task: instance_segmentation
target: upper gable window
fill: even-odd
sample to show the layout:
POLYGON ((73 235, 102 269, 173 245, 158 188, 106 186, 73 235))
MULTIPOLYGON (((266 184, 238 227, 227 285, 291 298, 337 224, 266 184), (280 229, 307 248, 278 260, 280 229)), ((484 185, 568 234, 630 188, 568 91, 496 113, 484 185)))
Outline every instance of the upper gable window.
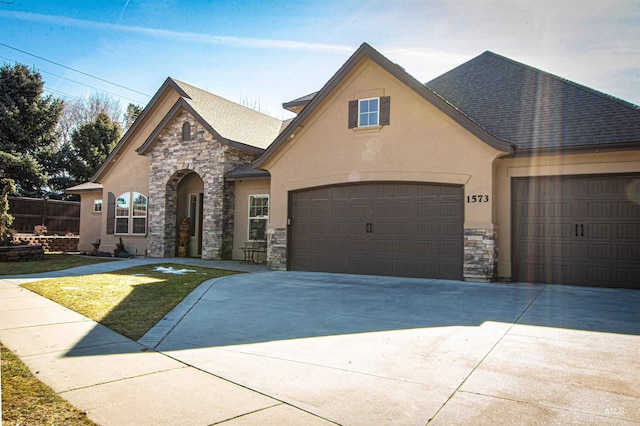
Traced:
POLYGON ((379 107, 379 98, 373 98, 371 99, 365 99, 359 100, 358 104, 359 108, 359 115, 358 126, 361 127, 378 125, 379 107))
POLYGON ((384 97, 372 98, 349 101, 349 128, 353 128, 364 127, 389 125, 390 121, 390 96, 384 97))
POLYGON ((182 141, 190 141, 191 139, 191 127, 189 122, 184 122, 182 126, 182 141))

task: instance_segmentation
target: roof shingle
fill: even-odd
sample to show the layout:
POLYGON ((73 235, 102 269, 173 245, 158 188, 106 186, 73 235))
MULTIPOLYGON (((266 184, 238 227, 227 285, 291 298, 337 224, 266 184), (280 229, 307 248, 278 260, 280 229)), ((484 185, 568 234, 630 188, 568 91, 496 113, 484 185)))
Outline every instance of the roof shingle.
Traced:
POLYGON ((282 121, 278 119, 256 111, 175 79, 171 79, 186 93, 185 101, 217 132, 223 137, 229 140, 264 149, 278 136, 282 127, 282 121))
POLYGON ((640 107, 581 85, 487 51, 479 56, 428 82, 426 86, 479 125, 497 137, 512 143, 521 150, 635 143, 640 142, 640 107))

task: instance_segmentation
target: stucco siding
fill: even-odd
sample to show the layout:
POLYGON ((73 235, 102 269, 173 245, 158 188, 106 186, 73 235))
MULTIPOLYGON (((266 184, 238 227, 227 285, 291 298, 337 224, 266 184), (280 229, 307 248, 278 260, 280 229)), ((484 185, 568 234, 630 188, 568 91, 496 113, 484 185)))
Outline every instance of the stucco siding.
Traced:
POLYGON ((249 199, 250 195, 270 194, 270 184, 269 180, 248 180, 244 181, 238 181, 234 182, 235 188, 235 205, 233 245, 233 253, 232 258, 235 260, 244 260, 244 252, 240 249, 249 239, 249 199))
POLYGON ((492 206, 494 194, 492 162, 503 153, 481 141, 410 88, 369 59, 364 59, 336 88, 294 133, 293 137, 265 163, 272 177, 270 233, 280 233, 287 228, 288 195, 290 191, 336 184, 364 182, 414 182, 463 185, 465 199, 473 197, 477 202, 465 202, 464 227, 469 230, 469 238, 475 239, 479 233, 494 235, 495 229, 492 206), (382 96, 390 96, 390 125, 348 129, 348 102, 352 100, 382 96))
MULTIPOLYGON (((95 242, 99 239, 102 239, 101 228, 101 224, 102 216, 107 213, 94 213, 94 200, 103 200, 101 192, 89 192, 81 194, 80 212, 81 222, 80 220, 78 250, 81 251, 92 251, 93 247, 91 243, 95 242)), ((99 250, 103 250, 101 246, 99 250)), ((103 201, 103 208, 104 206, 104 199, 103 201)))

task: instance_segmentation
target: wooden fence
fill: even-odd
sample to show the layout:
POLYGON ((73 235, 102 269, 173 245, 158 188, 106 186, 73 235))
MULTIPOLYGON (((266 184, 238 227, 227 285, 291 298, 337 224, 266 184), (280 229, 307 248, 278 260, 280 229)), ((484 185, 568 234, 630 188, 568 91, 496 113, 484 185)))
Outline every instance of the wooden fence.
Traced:
POLYGON ((9 212, 14 218, 12 228, 21 233, 33 233, 35 225, 46 225, 48 235, 65 235, 68 233, 78 234, 80 221, 80 202, 72 201, 65 201, 41 199, 17 197, 9 197, 9 212))

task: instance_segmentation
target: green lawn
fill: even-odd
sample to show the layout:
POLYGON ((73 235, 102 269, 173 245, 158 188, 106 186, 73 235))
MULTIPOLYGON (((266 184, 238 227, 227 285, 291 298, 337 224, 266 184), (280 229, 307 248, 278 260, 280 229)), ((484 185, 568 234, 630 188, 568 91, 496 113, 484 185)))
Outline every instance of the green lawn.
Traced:
POLYGON ((133 340, 139 339, 185 297, 202 282, 209 279, 237 273, 233 271, 173 264, 160 264, 164 267, 172 267, 177 270, 186 269, 195 271, 182 274, 166 274, 155 270, 159 265, 154 264, 134 267, 108 273, 92 275, 50 279, 23 284, 24 287, 79 313, 133 340))
POLYGON ((46 272, 66 269, 78 266, 118 260, 113 258, 82 256, 57 253, 45 253, 44 259, 39 261, 7 262, 0 262, 0 276, 5 275, 11 275, 26 274, 46 272))

